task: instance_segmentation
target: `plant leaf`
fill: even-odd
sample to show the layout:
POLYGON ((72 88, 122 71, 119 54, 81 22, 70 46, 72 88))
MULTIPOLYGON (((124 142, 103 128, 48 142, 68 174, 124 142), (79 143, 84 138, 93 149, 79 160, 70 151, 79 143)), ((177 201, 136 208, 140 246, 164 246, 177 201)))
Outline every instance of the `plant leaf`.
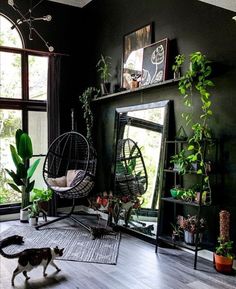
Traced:
POLYGON ((40 161, 40 159, 37 159, 29 168, 27 172, 27 177, 30 178, 32 177, 40 161))
POLYGON ((16 191, 20 193, 22 193, 22 191, 17 187, 18 186, 12 183, 8 183, 9 187, 10 186, 16 191))
POLYGON ((21 186, 24 185, 24 184, 17 174, 13 171, 11 170, 10 172, 7 168, 6 170, 7 172, 11 177, 17 186, 21 186))
POLYGON ((20 157, 17 152, 15 147, 12 145, 10 145, 10 148, 12 159, 16 167, 20 164, 18 163, 23 163, 20 157))
POLYGON ((27 170, 24 165, 25 164, 20 163, 19 165, 18 163, 17 170, 17 176, 22 179, 22 178, 26 178, 27 176, 27 170))
POLYGON ((19 153, 19 145, 21 136, 23 133, 24 132, 20 129, 18 129, 15 134, 16 150, 17 148, 18 155, 19 153))
POLYGON ((18 153, 23 160, 24 161, 25 161, 31 158, 33 154, 32 143, 30 138, 27 133, 23 133, 22 135, 21 133, 19 144, 19 148, 18 153))
POLYGON ((31 183, 30 182, 26 188, 26 193, 30 193, 34 187, 35 181, 34 179, 31 183))

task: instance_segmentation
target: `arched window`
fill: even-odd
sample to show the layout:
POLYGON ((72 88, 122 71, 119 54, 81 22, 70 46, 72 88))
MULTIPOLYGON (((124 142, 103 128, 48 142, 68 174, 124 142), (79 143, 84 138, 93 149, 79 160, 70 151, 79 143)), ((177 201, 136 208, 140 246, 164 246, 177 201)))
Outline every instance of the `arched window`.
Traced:
MULTIPOLYGON (((4 15, 0 13, 0 161, 0 211, 6 204, 21 203, 21 194, 11 188, 7 183, 11 181, 11 177, 6 173, 6 169, 15 171, 15 167, 11 157, 10 148, 10 144, 15 144, 15 133, 18 128, 21 128, 29 133, 33 144, 34 155, 40 155, 36 158, 41 158, 41 167, 45 158, 41 156, 47 153, 47 115, 46 111, 47 99, 47 84, 48 56, 44 53, 36 52, 25 49, 22 35, 18 29, 11 20, 4 15)), ((42 188, 44 184, 42 177, 42 169, 38 168, 34 175, 36 183, 35 188, 42 188)))
POLYGON ((21 48, 25 47, 24 46, 23 38, 19 31, 17 27, 14 27, 14 23, 6 17, 0 13, 0 45, 3 46, 21 48))

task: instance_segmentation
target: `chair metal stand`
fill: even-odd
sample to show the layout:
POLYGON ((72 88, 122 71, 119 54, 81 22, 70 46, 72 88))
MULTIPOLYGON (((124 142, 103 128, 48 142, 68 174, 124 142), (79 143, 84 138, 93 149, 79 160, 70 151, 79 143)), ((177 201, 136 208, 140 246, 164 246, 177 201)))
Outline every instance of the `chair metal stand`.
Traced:
POLYGON ((74 213, 75 203, 75 199, 73 199, 73 202, 70 212, 53 220, 49 221, 39 225, 35 226, 35 229, 38 230, 41 228, 54 223, 67 218, 73 219, 72 220, 80 225, 86 229, 90 232, 91 231, 89 226, 86 225, 80 221, 72 215, 74 213))

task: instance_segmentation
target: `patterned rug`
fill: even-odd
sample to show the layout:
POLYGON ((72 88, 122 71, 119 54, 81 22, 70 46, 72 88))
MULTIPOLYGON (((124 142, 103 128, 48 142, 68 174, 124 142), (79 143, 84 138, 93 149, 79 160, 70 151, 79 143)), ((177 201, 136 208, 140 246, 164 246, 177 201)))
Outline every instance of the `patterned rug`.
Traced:
POLYGON ((82 262, 86 262, 108 264, 116 264, 118 255, 120 239, 120 233, 115 233, 104 235, 100 238, 93 240, 89 232, 83 228, 79 227, 75 229, 55 228, 42 228, 38 231, 34 228, 27 225, 22 226, 13 226, 4 231, 0 235, 0 240, 6 237, 17 234, 24 237, 24 245, 12 245, 2 249, 7 253, 14 253, 19 252, 27 248, 53 247, 57 246, 60 248, 65 248, 62 257, 58 258, 60 260, 66 260, 82 262))

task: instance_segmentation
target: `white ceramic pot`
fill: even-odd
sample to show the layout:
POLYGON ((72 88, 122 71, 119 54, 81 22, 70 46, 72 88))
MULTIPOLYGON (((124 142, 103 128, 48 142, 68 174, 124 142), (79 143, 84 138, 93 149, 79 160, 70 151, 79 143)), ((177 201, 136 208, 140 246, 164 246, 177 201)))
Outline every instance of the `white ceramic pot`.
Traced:
POLYGON ((28 222, 28 210, 25 210, 21 209, 20 212, 20 221, 22 222, 26 222, 24 223, 28 222))
POLYGON ((31 217, 30 216, 29 221, 30 226, 36 226, 37 224, 37 218, 35 217, 31 217))

